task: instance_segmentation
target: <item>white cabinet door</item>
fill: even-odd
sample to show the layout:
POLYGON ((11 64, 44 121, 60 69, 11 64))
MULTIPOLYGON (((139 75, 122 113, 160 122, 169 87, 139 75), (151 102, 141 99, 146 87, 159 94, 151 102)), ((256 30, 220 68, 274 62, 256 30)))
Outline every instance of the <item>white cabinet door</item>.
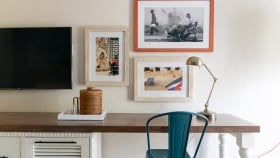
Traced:
POLYGON ((20 137, 0 137, 0 158, 2 157, 13 158, 20 158, 20 137))

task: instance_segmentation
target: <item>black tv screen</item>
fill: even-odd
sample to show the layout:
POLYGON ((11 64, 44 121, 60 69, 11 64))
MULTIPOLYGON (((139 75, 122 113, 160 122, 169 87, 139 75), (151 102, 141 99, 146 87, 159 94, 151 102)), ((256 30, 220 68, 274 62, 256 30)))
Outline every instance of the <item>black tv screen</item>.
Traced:
POLYGON ((72 31, 71 27, 42 27, 30 28, 24 27, 26 28, 0 28, 0 88, 3 89, 72 89, 72 65, 71 67, 72 59, 72 31))

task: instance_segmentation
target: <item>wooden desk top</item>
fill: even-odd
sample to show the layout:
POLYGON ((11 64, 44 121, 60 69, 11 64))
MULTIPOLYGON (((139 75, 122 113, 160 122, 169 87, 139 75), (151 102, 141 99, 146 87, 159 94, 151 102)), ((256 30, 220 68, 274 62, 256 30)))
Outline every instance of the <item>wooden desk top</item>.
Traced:
MULTIPOLYGON (((153 115, 148 113, 108 113, 103 121, 73 121, 57 120, 58 113, 38 112, 0 112, 0 132, 115 132, 142 133, 146 132, 145 125, 146 121, 149 117, 153 115)), ((256 133, 260 132, 260 126, 254 124, 229 114, 218 114, 216 121, 209 121, 209 125, 207 131, 209 133, 256 133)), ((164 124, 164 119, 157 124, 152 126, 152 132, 163 133, 168 130, 164 124)), ((195 118, 193 120, 193 124, 191 128, 191 132, 195 133, 199 132, 201 128, 201 121, 195 118)))

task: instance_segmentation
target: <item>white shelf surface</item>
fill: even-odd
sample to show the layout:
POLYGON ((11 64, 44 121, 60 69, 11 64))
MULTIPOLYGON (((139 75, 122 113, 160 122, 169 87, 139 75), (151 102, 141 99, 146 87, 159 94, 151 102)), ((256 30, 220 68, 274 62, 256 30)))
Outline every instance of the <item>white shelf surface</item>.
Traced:
POLYGON ((107 113, 106 110, 103 110, 101 114, 99 115, 85 115, 75 114, 67 112, 62 112, 58 114, 58 120, 104 120, 106 116, 107 113))

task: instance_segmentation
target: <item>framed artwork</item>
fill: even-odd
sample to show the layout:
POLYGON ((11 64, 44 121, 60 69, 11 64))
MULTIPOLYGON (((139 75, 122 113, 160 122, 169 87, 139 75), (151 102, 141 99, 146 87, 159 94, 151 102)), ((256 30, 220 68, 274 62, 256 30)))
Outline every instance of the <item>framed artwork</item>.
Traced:
POLYGON ((214 21, 214 0, 140 0, 134 0, 134 51, 137 52, 209 52, 213 51, 214 21))
POLYGON ((129 65, 128 46, 128 28, 124 26, 90 26, 85 28, 85 80, 86 86, 127 86, 129 83, 129 70, 128 63, 129 65))
POLYGON ((186 59, 183 57, 179 58, 171 57, 135 57, 134 62, 134 100, 137 101, 190 101, 192 94, 192 69, 186 65, 186 59))

